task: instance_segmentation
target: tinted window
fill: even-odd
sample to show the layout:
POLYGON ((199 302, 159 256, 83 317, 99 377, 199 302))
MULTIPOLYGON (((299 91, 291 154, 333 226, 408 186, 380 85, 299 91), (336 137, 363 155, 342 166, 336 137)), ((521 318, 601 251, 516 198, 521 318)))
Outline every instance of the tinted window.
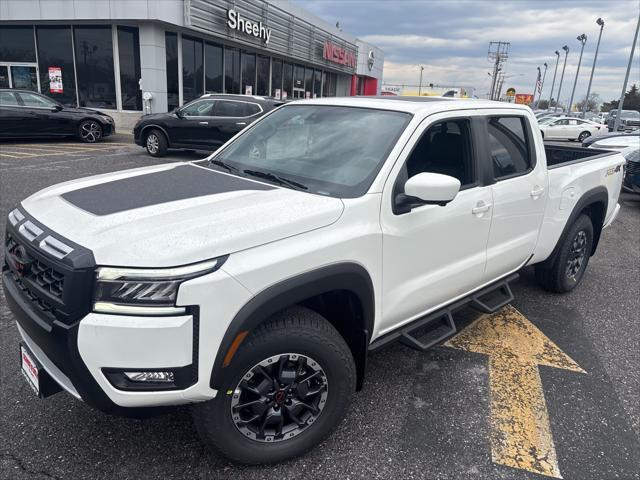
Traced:
POLYGON ((311 99, 313 96, 313 70, 307 68, 305 71, 305 80, 304 87, 305 91, 304 98, 306 98, 308 94, 311 99))
POLYGON ((35 67, 23 66, 17 66, 14 65, 10 67, 12 83, 12 88, 38 91, 37 75, 35 67))
POLYGON ((110 26, 92 27, 74 27, 75 49, 77 72, 79 103, 83 107, 99 107, 116 109, 115 86, 112 38, 112 30, 110 26))
POLYGON ((245 94, 255 94, 256 92, 255 84, 256 70, 256 56, 253 54, 248 54, 242 51, 242 88, 240 93, 245 94), (246 87, 251 87, 249 92, 246 87))
POLYGON ((215 105, 214 114, 215 116, 226 117, 242 117, 246 116, 246 103, 244 102, 234 101, 218 100, 215 105))
POLYGON ((21 99, 25 106, 45 108, 50 108, 55 107, 56 103, 49 99, 45 97, 30 93, 20 92, 19 94, 21 99))
POLYGON ((529 152, 528 140, 526 135, 525 120, 520 117, 491 117, 488 122, 489 144, 495 178, 497 179, 526 173, 532 167, 529 152))
POLYGON ((9 88, 8 68, 9 67, 0 65, 0 88, 9 88))
POLYGON ((29 26, 0 26, 0 61, 25 62, 36 62, 33 27, 29 26))
POLYGON ((223 93, 223 54, 222 47, 205 42, 205 91, 208 93, 223 93))
POLYGON ((142 110, 142 93, 140 89, 139 81, 141 77, 140 60, 139 31, 137 27, 118 27, 118 44, 120 71, 120 77, 122 100, 122 108, 126 110, 142 110))
POLYGON ((184 106, 180 111, 185 116, 213 116, 212 112, 214 104, 214 100, 203 100, 201 101, 197 101, 189 105, 184 106))
POLYGON ((447 175, 457 178, 463 187, 468 186, 475 183, 470 126, 468 120, 453 120, 433 125, 423 134, 407 161, 407 174, 409 178, 419 173, 427 172, 447 175))
POLYGON ((0 92, 0 105, 7 106, 11 106, 18 105, 18 102, 16 96, 11 92, 0 92))
POLYGON ((182 38, 182 59, 183 91, 183 102, 186 103, 201 96, 204 92, 203 85, 203 45, 201 40, 194 39, 184 36, 182 38))
POLYGON ((225 93, 234 94, 240 93, 240 54, 238 50, 225 47, 224 51, 225 75, 225 83, 224 85, 225 93))
POLYGON ((245 116, 251 116, 260 112, 261 108, 256 104, 250 103, 246 103, 245 102, 244 107, 245 116))
POLYGON ((38 47, 38 58, 41 92, 63 104, 76 106, 76 94, 72 39, 70 27, 37 27, 36 31, 38 47), (54 80, 53 85, 50 80, 54 80))
POLYGON ((314 85, 313 96, 318 97, 322 96, 321 95, 321 80, 322 72, 318 70, 314 70, 314 85))
POLYGON ((288 98, 292 97, 293 91, 293 65, 288 63, 283 63, 283 77, 282 98, 288 98))
POLYGON ((256 124, 249 135, 242 135, 215 157, 243 170, 254 170, 276 174, 303 184, 311 192, 325 195, 355 197, 365 193, 410 118, 410 114, 372 109, 332 106, 291 105, 280 108, 256 124), (362 142, 362 138, 367 138, 367 142, 362 142))
POLYGON ((270 57, 258 56, 257 59, 257 71, 256 94, 259 95, 269 95, 269 86, 270 64, 270 57))
POLYGON ((165 34, 166 64, 167 86, 167 98, 168 110, 170 111, 176 108, 179 103, 179 88, 178 65, 178 54, 177 33, 167 32, 165 34))

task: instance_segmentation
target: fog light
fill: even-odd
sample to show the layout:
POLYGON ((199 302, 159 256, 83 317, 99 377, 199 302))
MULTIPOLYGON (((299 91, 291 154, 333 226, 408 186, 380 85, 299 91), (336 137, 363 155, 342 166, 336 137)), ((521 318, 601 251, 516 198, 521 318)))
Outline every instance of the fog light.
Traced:
POLYGON ((154 382, 169 383, 174 382, 174 373, 169 371, 140 371, 136 372, 124 372, 124 374, 130 381, 137 382, 154 382))

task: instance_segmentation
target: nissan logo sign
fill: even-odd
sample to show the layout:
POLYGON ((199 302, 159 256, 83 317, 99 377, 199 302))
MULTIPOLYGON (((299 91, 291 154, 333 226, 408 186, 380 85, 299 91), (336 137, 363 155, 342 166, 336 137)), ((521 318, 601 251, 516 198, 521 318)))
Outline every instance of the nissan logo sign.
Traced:
POLYGON ((374 63, 375 59, 373 50, 370 50, 368 54, 368 58, 367 63, 369 71, 370 70, 372 70, 374 63))

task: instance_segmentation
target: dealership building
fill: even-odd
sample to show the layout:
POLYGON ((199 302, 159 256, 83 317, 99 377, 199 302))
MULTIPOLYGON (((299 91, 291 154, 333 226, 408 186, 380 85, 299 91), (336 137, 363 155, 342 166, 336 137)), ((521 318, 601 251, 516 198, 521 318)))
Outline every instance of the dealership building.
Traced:
POLYGON ((38 91, 64 104, 105 110, 113 116, 121 129, 129 129, 141 114, 169 111, 206 93, 248 94, 290 99, 328 96, 375 95, 380 93, 384 58, 381 50, 344 32, 288 1, 240 0, 0 0, 0 88, 20 88, 38 91))

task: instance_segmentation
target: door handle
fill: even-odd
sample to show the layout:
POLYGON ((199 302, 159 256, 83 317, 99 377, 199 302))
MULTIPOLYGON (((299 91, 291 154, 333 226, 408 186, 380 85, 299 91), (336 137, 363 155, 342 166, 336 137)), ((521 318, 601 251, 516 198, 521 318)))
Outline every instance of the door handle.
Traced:
POLYGON ((243 126, 247 124, 246 122, 236 122, 236 125, 241 126, 243 126))
POLYGON ((206 121, 200 121, 199 124, 202 125, 208 125, 208 122, 206 121))
POLYGON ((545 189, 541 187, 536 187, 530 192, 530 196, 535 198, 536 197, 541 196, 545 191, 545 189))
POLYGON ((488 203, 483 202, 479 202, 473 209, 472 207, 472 214, 476 215, 487 212, 491 207, 492 205, 488 203))

